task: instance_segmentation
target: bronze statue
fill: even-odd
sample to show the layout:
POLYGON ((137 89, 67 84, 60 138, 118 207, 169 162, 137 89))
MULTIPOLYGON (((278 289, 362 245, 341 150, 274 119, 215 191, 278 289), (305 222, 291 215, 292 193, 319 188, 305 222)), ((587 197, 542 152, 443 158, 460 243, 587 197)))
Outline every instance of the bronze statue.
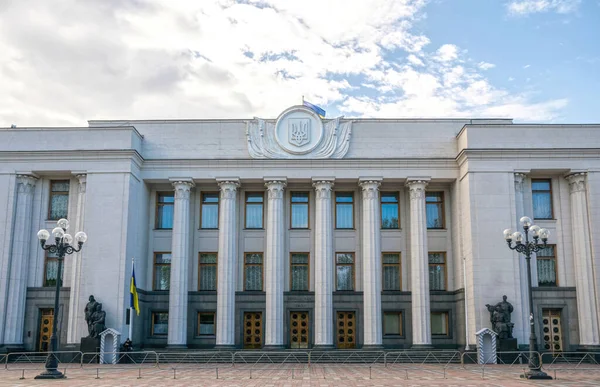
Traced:
POLYGON ((98 304, 93 295, 89 295, 89 301, 86 305, 85 310, 85 320, 88 327, 88 337, 94 337, 92 334, 93 331, 92 316, 95 311, 98 304))
POLYGON ((106 313, 102 309, 102 303, 97 303, 95 312, 91 316, 91 321, 93 328, 92 327, 91 337, 98 338, 102 332, 106 329, 105 322, 106 313))
POLYGON ((511 314, 515 308, 507 300, 507 296, 503 295, 503 302, 499 302, 495 305, 485 304, 490 314, 490 321, 492 325, 492 329, 498 334, 499 339, 504 339, 513 338, 512 333, 514 325, 511 321, 511 314))

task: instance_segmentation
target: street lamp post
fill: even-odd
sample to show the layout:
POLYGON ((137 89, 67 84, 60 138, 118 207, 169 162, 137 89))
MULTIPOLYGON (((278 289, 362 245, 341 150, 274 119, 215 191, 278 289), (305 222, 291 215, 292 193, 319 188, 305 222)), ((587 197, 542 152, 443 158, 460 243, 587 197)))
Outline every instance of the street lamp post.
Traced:
POLYGON ((58 269, 55 294, 54 307, 54 319, 50 341, 50 350, 47 357, 45 365, 46 370, 42 373, 36 376, 35 379, 58 379, 67 378, 58 369, 57 347, 58 343, 57 330, 57 320, 59 305, 59 294, 62 283, 62 266, 65 255, 80 251, 88 236, 82 231, 76 233, 74 237, 66 232, 69 226, 68 219, 60 219, 57 223, 57 227, 53 229, 51 234, 47 230, 43 229, 38 232, 37 236, 40 242, 42 249, 50 252, 56 254, 58 261, 58 269), (45 245, 46 241, 50 238, 50 234, 55 238, 55 245, 45 245), (77 242, 77 247, 72 246, 73 241, 77 242))
POLYGON ((540 251, 546 247, 549 235, 549 231, 536 225, 532 225, 532 220, 525 216, 520 219, 524 233, 518 231, 514 232, 510 229, 504 230, 504 237, 510 249, 518 252, 524 255, 527 263, 528 294, 529 300, 530 317, 529 358, 529 370, 520 377, 530 379, 553 379, 541 370, 539 359, 536 355, 537 349, 537 341, 535 331, 535 327, 534 312, 532 294, 531 266, 530 262, 532 253, 540 251), (531 232, 534 241, 529 241, 529 232, 531 232), (541 238, 542 244, 538 243, 541 238), (525 238, 524 244, 522 239, 525 238), (514 239, 515 245, 512 244, 514 239))

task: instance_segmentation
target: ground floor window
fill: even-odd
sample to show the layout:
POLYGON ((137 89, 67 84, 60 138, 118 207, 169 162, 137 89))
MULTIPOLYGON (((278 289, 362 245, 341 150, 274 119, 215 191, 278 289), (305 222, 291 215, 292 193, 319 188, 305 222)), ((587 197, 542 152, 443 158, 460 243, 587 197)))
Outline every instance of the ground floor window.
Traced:
POLYGON ((402 312, 384 312, 384 317, 383 321, 384 325, 384 335, 403 335, 402 312))
POLYGON ((449 333, 449 328, 448 324, 449 324, 448 312, 431 312, 431 335, 440 335, 447 336, 449 333))
POLYGON ((168 334, 168 312, 152 312, 152 329, 151 334, 154 336, 160 336, 168 334))
POLYGON ((215 335, 215 313, 209 312, 198 312, 198 335, 202 336, 207 335, 215 335))

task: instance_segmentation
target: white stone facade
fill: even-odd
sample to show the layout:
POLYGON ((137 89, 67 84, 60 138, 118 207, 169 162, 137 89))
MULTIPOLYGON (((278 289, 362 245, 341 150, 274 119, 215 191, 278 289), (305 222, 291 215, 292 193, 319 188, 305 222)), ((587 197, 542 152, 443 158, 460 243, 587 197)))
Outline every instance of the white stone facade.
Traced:
POLYGON ((537 286, 539 259, 533 259, 534 305, 539 341, 543 345, 541 314, 548 310, 561 313, 563 350, 600 346, 599 304, 600 262, 600 125, 521 125, 505 119, 320 119, 302 107, 289 108, 276 120, 226 120, 90 121, 88 127, 56 128, 0 128, 0 217, 5 227, 0 250, 0 348, 39 349, 40 311, 53 307, 53 287, 46 286, 48 263, 35 235, 40 228, 52 229, 56 221, 48 220, 52 181, 69 181, 67 210, 73 233, 83 229, 89 238, 81 253, 66 257, 58 321, 62 346, 76 346, 87 332, 82 312, 91 293, 107 312, 106 326, 126 333, 131 260, 134 256, 142 314, 133 317, 135 343, 147 347, 244 348, 245 315, 260 314, 260 347, 291 348, 293 313, 307 312, 309 348, 340 347, 339 317, 353 312, 355 330, 352 345, 357 348, 457 348, 476 341, 475 332, 491 326, 485 305, 499 302, 504 294, 513 305, 514 335, 522 346, 528 341, 527 284, 523 257, 508 249, 501 233, 505 228, 515 228, 524 214, 551 231, 550 244, 554 245, 556 286, 537 286), (201 290, 200 254, 216 254, 215 290, 201 290), (295 252, 307 255, 306 290, 292 290, 292 256, 295 252), (549 181, 552 217, 535 219, 538 180, 549 181), (247 290, 246 253, 262 255, 260 290, 247 290), (171 254, 169 290, 156 288, 155 254, 171 254), (157 196, 172 192, 172 227, 157 228, 157 196), (292 198, 297 193, 307 193, 307 227, 292 227, 292 198), (262 227, 247 227, 248 193, 262 193, 262 227), (398 201, 397 227, 382 227, 382 201, 391 192, 398 201), (398 254, 398 276, 395 290, 384 289, 385 264, 381 254, 398 254), (216 227, 202 227, 203 199, 208 192, 217 196, 216 227), (428 192, 440 192, 440 226, 428 228, 428 192), (442 284, 431 285, 430 252, 444 258, 442 284), (352 227, 337 227, 343 209, 336 200, 338 192, 349 194, 345 215, 351 214, 352 227), (350 277, 344 277, 338 253, 352 258, 350 277), (214 331, 200 329, 200 317, 214 315, 214 331), (168 328, 163 335, 159 320, 168 313, 168 328), (341 282, 349 280, 352 290, 338 290, 341 282))

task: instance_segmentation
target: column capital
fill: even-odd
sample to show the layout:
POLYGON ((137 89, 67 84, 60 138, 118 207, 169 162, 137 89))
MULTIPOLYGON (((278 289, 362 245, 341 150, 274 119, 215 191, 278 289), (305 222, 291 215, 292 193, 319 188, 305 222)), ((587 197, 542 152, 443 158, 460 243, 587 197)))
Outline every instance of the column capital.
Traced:
POLYGON ((287 184, 285 180, 280 179, 274 180, 269 179, 269 180, 265 179, 265 187, 267 188, 268 194, 269 199, 283 199, 283 191, 287 184))
POLYGON ((363 199, 374 199, 378 197, 379 188, 381 184, 381 178, 359 178, 359 186, 361 187, 363 194, 363 199))
POLYGON ((84 193, 86 192, 87 178, 87 174, 83 173, 75 175, 78 180, 79 184, 79 191, 80 193, 84 193))
POLYGON ((217 179, 221 194, 221 199, 231 199, 235 198, 236 192, 240 186, 239 179, 217 179))
POLYGON ((415 177, 413 178, 407 178, 405 185, 410 189, 410 195, 411 199, 416 199, 425 197, 425 189, 431 179, 428 177, 415 177))
POLYGON ((169 179, 174 187, 175 195, 175 199, 189 199, 190 195, 191 188, 194 187, 194 182, 190 179, 169 179))
POLYGON ((514 179, 515 189, 519 192, 524 192, 524 183, 526 176, 526 174, 521 172, 515 172, 514 175, 514 179))
POLYGON ((577 172, 564 176, 568 181, 570 188, 570 193, 580 192, 584 192, 586 189, 586 178, 587 172, 577 172))
POLYGON ((334 186, 334 178, 323 178, 317 179, 313 178, 313 184, 312 184, 315 189, 317 195, 317 199, 327 199, 331 198, 331 193, 334 186))
POLYGON ((16 179, 18 187, 17 188, 19 193, 29 193, 33 192, 36 182, 38 179, 36 176, 28 174, 17 174, 16 179))

